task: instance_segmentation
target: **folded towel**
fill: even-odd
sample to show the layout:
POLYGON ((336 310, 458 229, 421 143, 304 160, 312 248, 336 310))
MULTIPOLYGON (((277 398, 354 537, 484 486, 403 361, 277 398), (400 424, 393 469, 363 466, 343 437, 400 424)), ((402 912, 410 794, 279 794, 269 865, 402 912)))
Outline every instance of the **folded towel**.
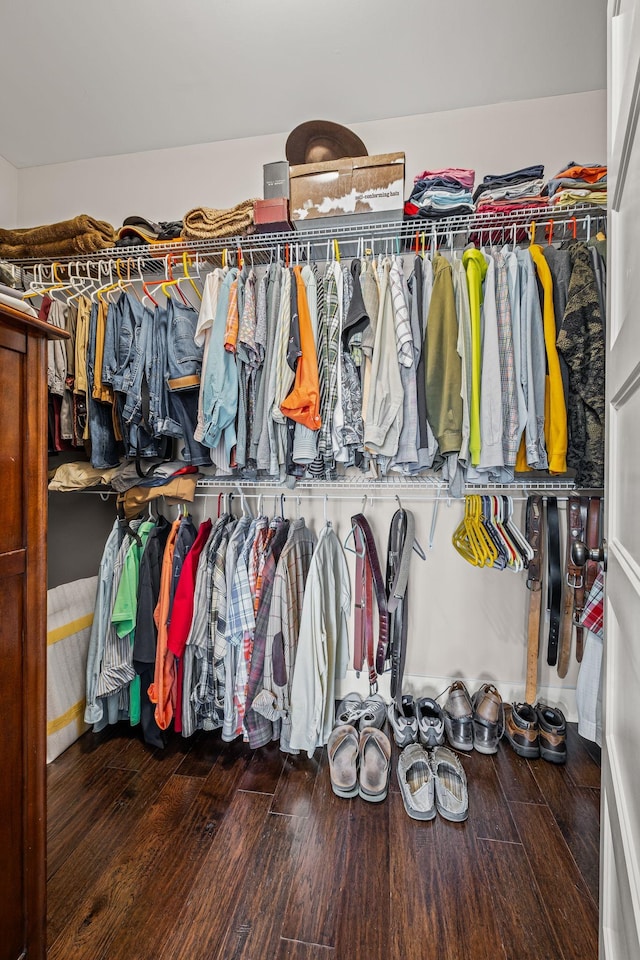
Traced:
POLYGON ((77 253, 89 253, 113 246, 116 236, 113 226, 106 222, 95 219, 85 214, 61 222, 30 228, 23 228, 12 230, 0 229, 0 256, 9 259, 17 259, 31 257, 49 258, 77 253))
POLYGON ((242 202, 232 208, 223 210, 201 207, 190 210, 184 217, 182 236, 183 240, 194 240, 231 237, 245 233, 253 223, 253 208, 254 200, 250 199, 242 202))

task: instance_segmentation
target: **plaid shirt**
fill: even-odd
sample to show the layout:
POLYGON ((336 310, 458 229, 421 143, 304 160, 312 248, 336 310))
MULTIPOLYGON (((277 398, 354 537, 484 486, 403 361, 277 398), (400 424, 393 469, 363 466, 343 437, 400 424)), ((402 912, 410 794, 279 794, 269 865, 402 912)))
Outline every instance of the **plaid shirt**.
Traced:
POLYGON ((227 642, 240 647, 236 668, 234 687, 234 702, 237 720, 235 735, 241 735, 245 711, 246 690, 255 626, 255 617, 248 571, 248 562, 255 535, 257 520, 252 520, 243 547, 237 561, 231 594, 227 627, 227 642))
POLYGON ((290 727, 290 692, 297 647, 304 591, 316 540, 315 534, 307 528, 303 519, 292 521, 287 540, 275 572, 273 592, 268 619, 263 676, 263 688, 274 693, 277 708, 283 712, 281 735, 281 750, 289 751, 290 727))
POLYGON ((491 253, 495 264, 495 275, 496 303, 498 322, 498 332, 503 415, 503 442, 504 462, 507 467, 515 464, 520 439, 518 403, 515 372, 515 360, 512 333, 511 311, 509 297, 508 272, 505 257, 498 249, 494 248, 491 253))
MULTIPOLYGON (((319 454, 332 465, 333 461, 332 429, 333 423, 333 414, 338 398, 338 359, 340 324, 338 293, 335 272, 331 263, 323 279, 324 295, 326 308, 325 339, 322 361, 325 390, 321 400, 322 405, 321 414, 322 425, 319 438, 319 454)), ((321 329, 319 339, 323 338, 321 329)))
POLYGON ((602 568, 600 568, 593 584, 581 616, 581 624, 601 639, 603 639, 603 608, 604 574, 602 568))
POLYGON ((253 700, 262 688, 268 621, 277 564, 288 536, 289 520, 280 520, 276 532, 271 541, 265 560, 262 581, 262 592, 256 622, 252 655, 247 689, 245 723, 247 738, 252 749, 265 745, 275 736, 272 721, 252 709, 253 700))

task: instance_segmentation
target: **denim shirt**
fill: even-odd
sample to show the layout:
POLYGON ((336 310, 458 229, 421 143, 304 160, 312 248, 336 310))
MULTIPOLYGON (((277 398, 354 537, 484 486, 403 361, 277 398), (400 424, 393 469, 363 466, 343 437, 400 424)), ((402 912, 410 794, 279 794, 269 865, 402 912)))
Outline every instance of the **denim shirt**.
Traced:
POLYGON ((234 355, 224 349, 224 338, 229 298, 230 287, 237 277, 237 268, 232 268, 227 275, 220 289, 214 322, 212 328, 206 368, 203 373, 202 400, 204 425, 202 443, 214 450, 224 435, 225 450, 228 457, 236 442, 235 419, 238 401, 238 373, 234 355))

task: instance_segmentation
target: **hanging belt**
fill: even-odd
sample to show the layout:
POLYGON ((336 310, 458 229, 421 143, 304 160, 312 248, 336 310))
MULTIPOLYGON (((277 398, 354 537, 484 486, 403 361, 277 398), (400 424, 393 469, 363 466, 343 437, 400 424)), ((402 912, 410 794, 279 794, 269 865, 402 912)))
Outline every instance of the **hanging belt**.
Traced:
POLYGON ((354 669, 359 673, 366 657, 369 670, 370 693, 377 691, 377 672, 383 672, 387 653, 389 629, 387 600, 374 538, 370 527, 363 514, 357 514, 351 518, 356 556, 356 589, 355 608, 354 669), (374 591, 377 604, 379 621, 377 654, 374 655, 373 602, 374 591))
MULTIPOLYGON (((386 574, 387 602, 389 617, 389 639, 387 656, 391 659, 391 672, 390 691, 392 699, 398 700, 402 694, 402 683, 406 653, 408 617, 407 588, 411 555, 415 536, 415 523, 413 514, 403 509, 398 509, 392 519, 389 533, 386 574)), ((377 663, 378 674, 382 672, 381 665, 377 663)))
POLYGON ((529 560, 527 586, 530 592, 530 600, 528 624, 527 659, 527 669, 525 698, 526 702, 532 704, 536 702, 540 622, 541 608, 541 577, 543 553, 542 530, 542 498, 538 495, 528 496, 526 514, 526 537, 533 551, 533 557, 529 560))
POLYGON ((557 664, 562 598, 562 575, 558 511, 557 500, 556 496, 547 496, 547 533, 548 561, 547 606, 550 612, 549 630, 547 652, 547 664, 552 665, 557 664))
POLYGON ((567 504, 566 569, 566 586, 562 626, 560 655, 558 663, 558 674, 562 679, 566 676, 570 659, 572 632, 574 624, 576 624, 576 656, 580 660, 582 656, 582 646, 583 634, 582 627, 577 626, 584 602, 584 586, 583 569, 573 562, 572 548, 574 543, 584 540, 584 522, 586 518, 586 502, 583 516, 582 499, 576 495, 570 495, 567 504))
MULTIPOLYGON (((589 550, 596 550, 600 544, 600 510, 601 502, 600 497, 590 497, 589 502, 587 515, 586 532, 586 545, 589 550)), ((591 590, 599 569, 598 561, 588 560, 585 569, 585 590, 587 597, 591 590)))

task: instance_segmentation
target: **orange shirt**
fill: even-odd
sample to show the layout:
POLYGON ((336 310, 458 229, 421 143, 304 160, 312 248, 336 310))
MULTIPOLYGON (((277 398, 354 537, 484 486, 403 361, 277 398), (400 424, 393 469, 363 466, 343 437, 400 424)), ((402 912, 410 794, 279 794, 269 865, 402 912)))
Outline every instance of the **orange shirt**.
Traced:
POLYGON ((236 352, 239 324, 239 316, 237 296, 237 291, 238 283, 235 279, 230 286, 225 332, 224 346, 227 351, 235 354, 236 352))
POLYGON ((176 680, 175 655, 167 648, 171 579, 176 538, 180 524, 180 517, 173 522, 164 550, 158 601, 154 613, 154 619, 158 630, 154 679, 148 690, 149 699, 156 704, 155 717, 158 727, 162 730, 167 729, 173 717, 175 692, 173 688, 176 680))
POLYGON ((281 412, 287 417, 313 430, 318 430, 321 426, 319 381, 316 350, 310 316, 301 266, 295 266, 294 271, 296 281, 301 355, 298 360, 294 385, 291 391, 280 406, 281 412))

